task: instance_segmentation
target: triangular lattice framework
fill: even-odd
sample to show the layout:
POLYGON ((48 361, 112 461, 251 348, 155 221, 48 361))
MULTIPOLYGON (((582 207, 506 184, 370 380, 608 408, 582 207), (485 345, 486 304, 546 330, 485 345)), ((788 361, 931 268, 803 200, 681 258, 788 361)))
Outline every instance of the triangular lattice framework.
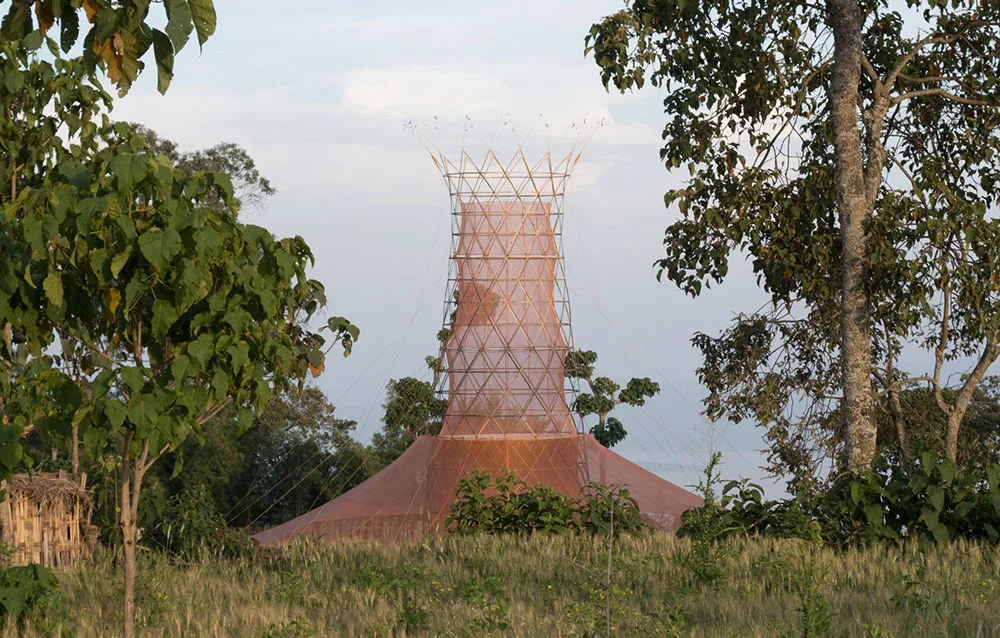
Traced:
POLYGON ((575 436, 579 432, 569 411, 563 363, 572 342, 571 318, 562 253, 563 203, 566 183, 580 154, 572 152, 556 161, 549 151, 532 163, 520 148, 509 161, 504 162, 491 150, 479 161, 463 150, 456 164, 440 153, 432 155, 448 185, 452 203, 452 258, 444 321, 451 334, 446 346, 444 383, 448 391, 449 405, 440 436, 449 437, 512 437, 575 436))

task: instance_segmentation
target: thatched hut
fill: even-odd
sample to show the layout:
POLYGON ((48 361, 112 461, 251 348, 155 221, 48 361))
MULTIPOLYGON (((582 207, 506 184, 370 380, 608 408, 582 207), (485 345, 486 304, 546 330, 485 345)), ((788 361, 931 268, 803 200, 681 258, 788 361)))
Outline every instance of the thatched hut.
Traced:
POLYGON ((14 565, 38 563, 48 567, 64 567, 73 565, 82 558, 89 557, 96 542, 96 529, 90 525, 92 502, 86 488, 86 474, 78 484, 66 476, 65 471, 58 474, 37 473, 16 475, 3 486, 6 490, 6 498, 0 504, 0 540, 14 552, 10 559, 14 565))

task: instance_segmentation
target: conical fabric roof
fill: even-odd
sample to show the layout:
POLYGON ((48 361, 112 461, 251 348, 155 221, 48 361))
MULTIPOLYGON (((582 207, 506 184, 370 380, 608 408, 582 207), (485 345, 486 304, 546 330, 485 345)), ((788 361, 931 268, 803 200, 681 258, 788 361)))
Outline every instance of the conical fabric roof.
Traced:
POLYGON ((304 536, 329 542, 350 539, 373 539, 388 542, 412 542, 429 533, 440 534, 446 532, 446 522, 460 479, 475 468, 494 472, 511 470, 528 484, 543 483, 566 495, 577 497, 588 482, 627 486, 638 503, 643 519, 654 527, 666 531, 677 530, 683 510, 701 505, 700 497, 659 477, 603 447, 590 434, 567 437, 513 438, 457 438, 421 437, 398 459, 366 482, 311 512, 253 537, 263 545, 282 544, 304 536))

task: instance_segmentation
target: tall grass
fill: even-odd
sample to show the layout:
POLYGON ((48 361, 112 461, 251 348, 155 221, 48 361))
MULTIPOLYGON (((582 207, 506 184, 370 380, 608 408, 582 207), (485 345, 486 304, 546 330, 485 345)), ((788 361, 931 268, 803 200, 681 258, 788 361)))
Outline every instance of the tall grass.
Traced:
MULTIPOLYGON (((305 542, 235 562, 208 556, 192 563, 179 563, 154 552, 141 557, 137 590, 138 626, 142 634, 160 636, 484 636, 589 636, 605 634, 609 592, 613 635, 803 636, 803 605, 818 605, 830 615, 829 636, 1000 636, 1000 556, 996 547, 962 543, 927 549, 879 547, 838 552, 797 542, 752 540, 734 542, 721 556, 723 577, 706 585, 674 557, 689 550, 690 542, 660 533, 617 539, 612 556, 612 583, 606 589, 607 539, 571 536, 429 538, 415 546, 392 547, 361 543, 333 546, 305 542)), ((116 636, 121 619, 121 575, 113 556, 105 552, 89 566, 59 573, 60 592, 21 629, 6 628, 4 635, 116 636)))

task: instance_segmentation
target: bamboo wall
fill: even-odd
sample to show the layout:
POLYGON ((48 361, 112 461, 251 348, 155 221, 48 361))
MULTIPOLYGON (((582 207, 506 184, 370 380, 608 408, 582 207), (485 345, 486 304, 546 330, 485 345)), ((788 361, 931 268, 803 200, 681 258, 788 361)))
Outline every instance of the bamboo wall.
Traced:
POLYGON ((91 505, 85 491, 86 475, 82 477, 81 484, 75 489, 65 489, 69 482, 61 471, 57 479, 54 475, 33 476, 29 481, 41 481, 41 485, 33 482, 31 490, 7 489, 7 497, 0 505, 0 536, 5 544, 12 549, 11 564, 18 565, 38 563, 48 567, 70 567, 81 559, 89 557, 97 540, 90 525, 91 505), (59 481, 60 488, 46 492, 45 481, 59 481))

